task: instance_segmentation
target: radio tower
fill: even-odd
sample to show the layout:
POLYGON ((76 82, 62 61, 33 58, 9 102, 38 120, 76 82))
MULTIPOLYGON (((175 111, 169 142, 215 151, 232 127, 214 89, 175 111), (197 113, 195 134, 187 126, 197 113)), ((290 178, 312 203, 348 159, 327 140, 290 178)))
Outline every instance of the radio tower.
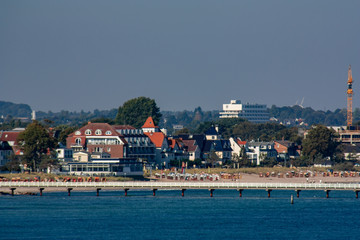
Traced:
POLYGON ((353 122, 352 113, 352 98, 353 94, 352 83, 353 82, 352 79, 351 65, 349 65, 348 76, 348 80, 347 85, 348 83, 347 96, 347 125, 348 127, 352 126, 352 120, 353 122))

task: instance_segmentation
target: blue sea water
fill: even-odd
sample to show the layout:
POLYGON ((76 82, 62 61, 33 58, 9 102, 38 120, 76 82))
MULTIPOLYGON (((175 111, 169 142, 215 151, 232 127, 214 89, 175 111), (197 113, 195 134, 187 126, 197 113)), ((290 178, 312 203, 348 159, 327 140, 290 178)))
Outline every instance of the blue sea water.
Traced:
POLYGON ((70 197, 64 192, 44 192, 43 196, 0 196, 0 239, 360 239, 359 221, 360 217, 360 199, 355 199, 355 193, 350 191, 331 191, 328 200, 324 191, 302 191, 298 199, 294 191, 275 190, 271 192, 271 198, 267 198, 267 192, 263 190, 244 190, 242 199, 236 190, 215 190, 212 199, 208 190, 187 190, 183 198, 179 190, 164 191, 158 190, 156 196, 152 196, 152 191, 141 191, 129 190, 126 198, 123 191, 100 191, 100 196, 96 197, 96 192, 77 192, 73 190, 70 197), (294 204, 290 203, 290 195, 294 195, 294 204))

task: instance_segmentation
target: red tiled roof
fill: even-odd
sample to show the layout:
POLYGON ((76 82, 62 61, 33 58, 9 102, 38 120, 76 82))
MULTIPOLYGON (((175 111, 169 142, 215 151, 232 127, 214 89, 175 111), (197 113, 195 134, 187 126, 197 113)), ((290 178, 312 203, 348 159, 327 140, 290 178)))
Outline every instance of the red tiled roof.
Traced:
POLYGON ((196 145, 196 141, 194 140, 182 140, 182 141, 186 147, 187 147, 189 152, 193 152, 197 150, 195 149, 199 146, 196 145))
POLYGON ((165 138, 165 134, 161 132, 145 132, 144 134, 148 136, 153 144, 157 147, 155 148, 161 148, 165 138))
POLYGON ((107 123, 88 123, 87 125, 79 129, 73 133, 68 136, 74 136, 75 132, 80 131, 81 134, 78 136, 82 136, 85 135, 85 131, 88 130, 92 131, 90 132, 92 133, 86 136, 99 136, 95 134, 96 129, 97 130, 101 130, 101 132, 100 136, 105 134, 109 136, 117 136, 121 135, 116 131, 116 129, 107 123), (107 130, 111 132, 111 134, 106 134, 107 130))
POLYGON ((239 139, 236 140, 236 141, 238 145, 246 145, 247 142, 246 141, 242 141, 239 139))
POLYGON ((176 143, 175 139, 171 139, 167 140, 169 141, 169 147, 171 147, 173 149, 175 147, 176 143))
POLYGON ((179 149, 183 148, 184 144, 183 144, 182 140, 178 139, 170 139, 168 140, 169 146, 169 148, 170 146, 173 150, 176 146, 177 145, 179 149))
POLYGON ((150 117, 149 116, 142 127, 143 128, 160 128, 157 126, 155 126, 154 122, 151 116, 150 117))
POLYGON ((128 129, 136 129, 136 128, 130 125, 113 125, 111 126, 117 130, 128 129))
POLYGON ((0 137, 0 141, 12 141, 16 142, 16 140, 18 136, 21 132, 9 131, 6 131, 2 132, 2 133, 0 137))

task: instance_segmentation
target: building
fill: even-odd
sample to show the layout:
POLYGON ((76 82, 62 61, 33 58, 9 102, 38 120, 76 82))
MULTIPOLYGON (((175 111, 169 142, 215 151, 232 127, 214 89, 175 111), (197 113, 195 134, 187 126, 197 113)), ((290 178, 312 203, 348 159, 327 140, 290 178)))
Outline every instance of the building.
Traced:
POLYGON ((248 146, 246 141, 241 141, 241 139, 237 138, 232 138, 232 137, 229 139, 232 150, 232 156, 236 156, 240 157, 241 155, 241 151, 243 150, 248 151, 248 146))
POLYGON ((68 170, 69 174, 77 175, 94 176, 142 176, 143 174, 143 162, 134 158, 124 158, 122 159, 92 159, 86 162, 74 162, 68 163, 68 170))
POLYGON ((231 99, 230 104, 223 104, 223 110, 220 114, 220 118, 242 118, 246 119, 251 122, 258 123, 263 123, 269 121, 269 114, 266 105, 255 104, 245 103, 247 104, 242 104, 240 100, 232 100, 231 99))
POLYGON ((130 158, 141 159, 148 162, 155 162, 155 146, 143 132, 141 129, 135 129, 134 127, 127 125, 116 125, 112 126, 106 123, 89 123, 68 136, 67 141, 67 148, 72 148, 75 156, 76 152, 84 151, 91 154, 98 153, 106 153, 110 154, 110 158, 130 158))
POLYGON ((54 151, 56 151, 57 159, 61 162, 68 162, 72 161, 73 157, 73 149, 67 147, 60 143, 58 148, 54 151))
POLYGON ((229 140, 207 140, 204 147, 203 151, 203 158, 204 160, 208 160, 213 152, 217 155, 218 159, 218 164, 221 165, 225 163, 230 160, 231 160, 231 156, 232 150, 231 145, 229 140))
POLYGON ((343 152, 344 154, 344 158, 345 160, 354 161, 359 161, 360 159, 360 144, 344 144, 344 148, 343 152))
POLYGON ((343 143, 350 143, 348 144, 360 143, 360 129, 357 128, 359 127, 353 127, 353 129, 350 129, 350 130, 345 127, 328 127, 335 130, 338 135, 337 141, 341 141, 343 143))
POLYGON ((124 153, 123 157, 140 159, 146 162, 155 163, 155 146, 150 139, 144 132, 142 129, 135 129, 134 127, 127 125, 116 125, 113 126, 116 130, 125 140, 127 144, 125 145, 126 149, 125 153, 124 153))
POLYGON ((14 154, 17 155, 23 155, 23 153, 20 146, 19 145, 17 139, 20 133, 26 129, 15 129, 11 131, 1 131, 0 134, 0 141, 7 142, 10 146, 12 149, 14 154))
POLYGON ((191 161, 202 158, 201 157, 201 150, 199 146, 197 144, 196 140, 182 140, 183 144, 184 144, 184 148, 188 155, 188 159, 191 161))
POLYGON ((249 151, 246 153, 248 157, 249 160, 257 165, 260 165, 262 161, 263 161, 267 158, 277 158, 277 151, 276 151, 274 146, 274 142, 256 142, 252 141, 248 143, 248 147, 249 151))
POLYGON ((9 142, 4 141, 0 141, 0 167, 3 166, 11 160, 10 157, 13 153, 13 149, 12 148, 8 143, 9 142))
POLYGON ((115 128, 110 125, 106 123, 93 123, 89 122, 87 125, 79 129, 73 133, 68 136, 67 141, 67 148, 73 148, 74 154, 77 152, 83 151, 87 152, 91 154, 94 152, 106 152, 110 153, 112 158, 121 158, 126 156, 126 150, 127 143, 125 139, 121 134, 117 132, 115 128))
POLYGON ((274 148, 277 152, 279 160, 280 159, 285 160, 294 159, 300 157, 300 150, 299 146, 294 143, 290 141, 284 140, 278 140, 274 141, 274 148))
POLYGON ((182 144, 184 151, 184 155, 188 154, 187 155, 189 160, 194 160, 199 158, 205 162, 208 162, 209 158, 211 158, 213 153, 215 153, 217 157, 217 164, 221 165, 230 160, 232 155, 232 150, 230 141, 222 138, 218 131, 218 126, 212 126, 203 134, 194 134, 196 135, 181 134, 173 138, 178 139, 184 144, 182 144))

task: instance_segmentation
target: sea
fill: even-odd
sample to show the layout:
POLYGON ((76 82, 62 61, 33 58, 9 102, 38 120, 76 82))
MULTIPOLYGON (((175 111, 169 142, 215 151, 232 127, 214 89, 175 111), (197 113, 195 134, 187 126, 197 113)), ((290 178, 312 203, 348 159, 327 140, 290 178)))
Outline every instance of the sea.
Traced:
POLYGON ((360 199, 355 199, 355 193, 351 191, 331 191, 328 199, 324 191, 301 191, 298 199, 295 191, 273 190, 269 199, 266 190, 243 190, 241 199, 237 190, 215 190, 211 198, 209 190, 186 190, 183 198, 180 190, 158 190, 155 197, 150 190, 128 190, 128 196, 124 197, 124 191, 100 191, 100 195, 96 197, 96 191, 86 192, 77 192, 73 190, 70 197, 67 192, 47 192, 45 188, 42 196, 17 195, 13 196, 6 195, 0 196, 0 239, 131 239, 287 239, 360 239, 360 199), (291 205, 291 196, 295 201, 291 205))

